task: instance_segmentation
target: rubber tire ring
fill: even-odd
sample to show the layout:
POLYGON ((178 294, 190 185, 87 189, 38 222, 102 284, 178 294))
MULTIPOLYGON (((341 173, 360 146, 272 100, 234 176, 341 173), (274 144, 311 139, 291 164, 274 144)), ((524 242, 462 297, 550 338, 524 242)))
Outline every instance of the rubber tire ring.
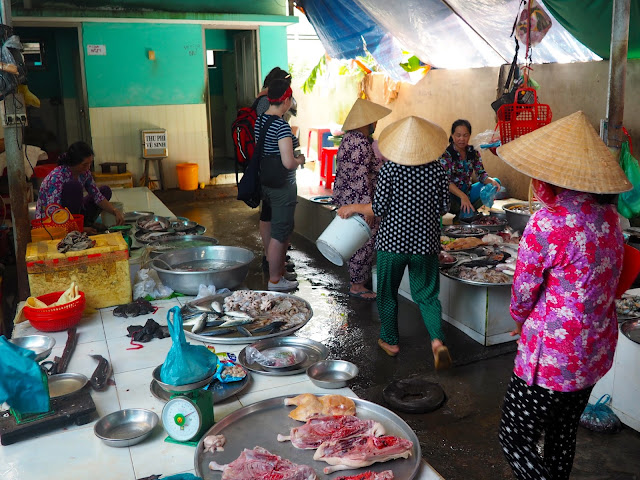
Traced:
POLYGON ((383 397, 386 403, 394 409, 407 413, 427 413, 436 410, 442 406, 446 400, 446 395, 442 387, 438 384, 419 377, 398 380, 385 387, 383 391, 383 397))

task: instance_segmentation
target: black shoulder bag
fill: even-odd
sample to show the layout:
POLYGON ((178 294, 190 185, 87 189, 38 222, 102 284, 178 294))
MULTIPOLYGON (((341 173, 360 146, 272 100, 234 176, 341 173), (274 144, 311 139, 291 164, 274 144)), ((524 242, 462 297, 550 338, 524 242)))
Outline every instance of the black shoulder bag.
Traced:
POLYGON ((264 144, 268 130, 277 117, 273 116, 266 121, 260 132, 260 136, 252 157, 242 177, 238 183, 238 192, 237 199, 244 201, 250 208, 256 208, 260 205, 261 197, 260 166, 264 144))

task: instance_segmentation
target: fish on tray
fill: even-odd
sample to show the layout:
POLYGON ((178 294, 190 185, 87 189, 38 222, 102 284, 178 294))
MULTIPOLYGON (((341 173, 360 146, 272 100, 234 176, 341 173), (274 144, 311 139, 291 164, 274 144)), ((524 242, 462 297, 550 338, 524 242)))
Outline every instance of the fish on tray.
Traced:
POLYGON ((295 448, 302 449, 316 449, 326 441, 352 437, 358 435, 369 435, 380 436, 385 434, 385 430, 381 423, 371 420, 363 420, 351 415, 343 416, 318 416, 310 418, 305 425, 292 428, 289 436, 281 435, 276 436, 279 442, 290 441, 295 448))
POLYGON ((323 461, 331 465, 322 469, 326 475, 336 471, 367 467, 375 463, 380 463, 401 458, 406 459, 412 455, 413 442, 399 437, 391 436, 358 436, 349 438, 329 441, 321 444, 312 458, 317 461, 323 461))
POLYGON ((284 480, 316 480, 317 476, 311 467, 304 465, 298 465, 277 455, 271 453, 262 447, 257 446, 250 450, 245 448, 238 458, 225 466, 213 461, 209 463, 209 469, 223 471, 222 480, 269 480, 273 479, 284 480))

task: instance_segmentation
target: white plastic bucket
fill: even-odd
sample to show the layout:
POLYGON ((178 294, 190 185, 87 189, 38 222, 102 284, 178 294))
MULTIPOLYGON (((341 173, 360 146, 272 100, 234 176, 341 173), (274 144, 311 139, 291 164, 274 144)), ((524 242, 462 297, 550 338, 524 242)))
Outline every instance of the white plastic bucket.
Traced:
POLYGON ((330 261, 336 265, 341 266, 350 259, 353 254, 367 242, 371 237, 371 230, 365 221, 358 214, 346 219, 336 216, 326 229, 318 238, 316 242, 317 247, 322 254, 330 261))

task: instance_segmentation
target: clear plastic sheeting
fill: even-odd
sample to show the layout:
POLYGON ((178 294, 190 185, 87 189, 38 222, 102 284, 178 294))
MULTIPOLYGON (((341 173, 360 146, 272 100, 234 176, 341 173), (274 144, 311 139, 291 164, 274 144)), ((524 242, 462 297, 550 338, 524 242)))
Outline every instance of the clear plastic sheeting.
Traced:
MULTIPOLYGON (((305 0, 304 7, 309 18, 329 55, 339 58, 350 58, 365 54, 365 47, 383 67, 397 79, 404 75, 397 68, 402 59, 399 45, 416 55, 424 62, 438 68, 469 68, 501 65, 512 61, 515 44, 511 32, 519 8, 520 0, 408 0, 401 2, 382 0, 305 0)), ((533 63, 563 63, 596 60, 601 59, 574 38, 561 24, 554 19, 553 25, 542 42, 533 49, 532 58, 533 63)), ((524 63, 525 47, 521 45, 519 62, 524 63)), ((540 0, 540 5, 548 12, 540 0)))
POLYGON ((308 18, 315 30, 329 56, 340 59, 352 59, 358 56, 365 56, 370 53, 379 65, 383 67, 388 75, 397 80, 409 81, 409 76, 400 66, 402 55, 402 47, 394 36, 389 33, 370 17, 352 0, 314 0, 303 3, 308 18))

